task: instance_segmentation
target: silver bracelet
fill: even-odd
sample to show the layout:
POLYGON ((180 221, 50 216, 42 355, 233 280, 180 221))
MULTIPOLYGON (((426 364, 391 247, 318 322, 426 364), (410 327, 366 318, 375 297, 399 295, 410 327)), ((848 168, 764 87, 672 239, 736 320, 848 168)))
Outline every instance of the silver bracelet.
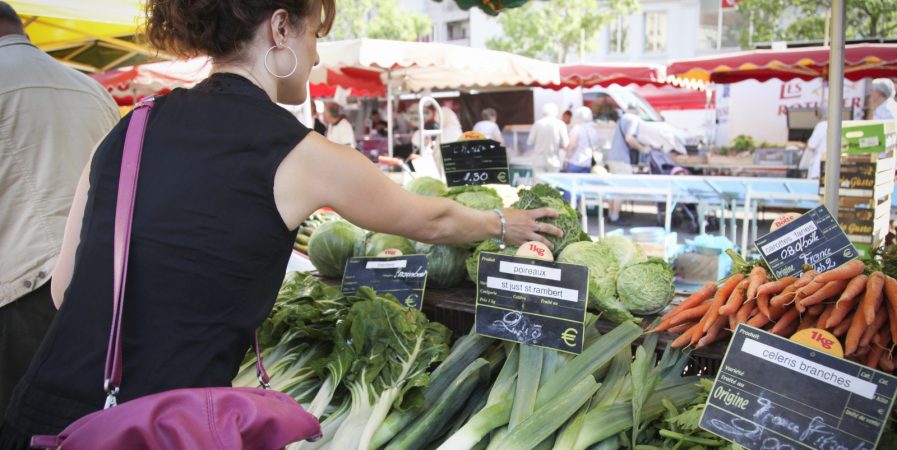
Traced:
POLYGON ((506 235, 506 221, 505 217, 503 213, 500 209, 496 208, 492 210, 498 215, 500 222, 500 237, 498 240, 499 249, 503 251, 506 247, 505 239, 506 235))

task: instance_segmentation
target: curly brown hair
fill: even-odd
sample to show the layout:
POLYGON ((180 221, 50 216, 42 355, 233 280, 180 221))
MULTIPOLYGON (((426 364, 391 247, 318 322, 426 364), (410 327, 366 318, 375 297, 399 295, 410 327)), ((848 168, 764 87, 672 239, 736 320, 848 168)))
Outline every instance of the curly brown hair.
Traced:
POLYGON ((302 30, 304 19, 320 14, 320 24, 315 34, 321 38, 330 31, 335 16, 335 0, 147 0, 145 7, 146 18, 145 33, 147 39, 155 48, 183 57, 207 55, 217 59, 233 58, 252 38, 258 26, 279 8, 289 12, 292 22, 302 30))

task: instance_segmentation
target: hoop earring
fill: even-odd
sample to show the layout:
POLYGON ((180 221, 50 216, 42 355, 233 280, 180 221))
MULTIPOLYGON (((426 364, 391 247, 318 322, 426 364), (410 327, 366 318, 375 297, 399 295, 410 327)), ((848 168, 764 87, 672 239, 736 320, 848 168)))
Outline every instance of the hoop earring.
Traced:
POLYGON ((285 75, 279 75, 274 73, 269 66, 268 60, 269 54, 275 49, 280 47, 274 45, 267 50, 264 57, 264 63, 265 67, 269 74, 277 78, 285 78, 289 77, 294 74, 298 66, 298 59, 294 51, 290 47, 285 45, 282 48, 288 49, 293 58, 294 62, 291 70, 285 75))

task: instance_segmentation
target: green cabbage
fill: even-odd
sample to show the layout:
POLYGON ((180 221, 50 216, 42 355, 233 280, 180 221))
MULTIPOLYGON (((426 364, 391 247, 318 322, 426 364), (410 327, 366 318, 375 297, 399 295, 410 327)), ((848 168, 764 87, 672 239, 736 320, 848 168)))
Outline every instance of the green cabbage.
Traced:
POLYGON ((442 196, 453 200, 465 206, 476 209, 485 210, 490 210, 503 207, 503 203, 501 198, 495 190, 486 186, 460 186, 451 188, 446 192, 442 196))
POLYGON ((620 299, 628 310, 636 314, 650 314, 658 312, 668 305, 674 296, 675 292, 674 285, 674 273, 662 259, 652 258, 646 261, 634 263, 624 267, 618 276, 616 286, 620 299))
POLYGON ((342 277, 346 263, 351 257, 363 254, 364 238, 364 233, 361 229, 342 219, 330 221, 322 225, 317 229, 309 240, 308 251, 309 259, 322 276, 333 278, 342 277))
POLYGON ((589 300, 590 306, 600 311, 605 318, 618 323, 626 321, 637 321, 617 297, 616 288, 616 283, 620 268, 617 258, 609 247, 592 242, 574 242, 569 245, 557 256, 556 262, 583 265, 589 267, 589 300))
POLYGON ((428 260, 427 281, 428 287, 443 288, 449 288, 457 286, 463 282, 466 274, 466 259, 471 255, 471 251, 459 246, 445 245, 434 245, 418 243, 416 247, 417 253, 425 254, 428 260))
POLYGON ((403 255, 409 255, 415 253, 414 245, 412 241, 404 237, 382 233, 373 233, 368 239, 366 245, 366 256, 376 257, 383 251, 389 249, 395 249, 401 251, 403 255))
POLYGON ((477 273, 480 253, 484 252, 497 253, 504 255, 508 255, 512 256, 516 254, 518 248, 509 246, 502 250, 500 250, 498 243, 493 240, 486 240, 479 244, 471 255, 467 258, 466 263, 468 278, 475 283, 477 282, 477 273))
POLYGON ((647 256, 642 248, 638 243, 621 236, 608 236, 598 241, 598 245, 606 247, 614 254, 617 259, 618 263, 621 268, 633 263, 640 262, 647 260, 647 256))
POLYGON ((538 184, 530 189, 520 192, 519 198, 511 207, 526 210, 548 207, 558 212, 558 217, 543 221, 557 227, 564 231, 564 235, 560 237, 545 235, 553 246, 553 253, 557 255, 565 249, 571 243, 591 240, 582 228, 580 215, 565 201, 560 191, 546 184, 538 184))
POLYGON ((414 179, 405 185, 405 189, 414 193, 425 196, 439 196, 444 194, 447 190, 445 183, 438 179, 430 177, 423 176, 414 179))

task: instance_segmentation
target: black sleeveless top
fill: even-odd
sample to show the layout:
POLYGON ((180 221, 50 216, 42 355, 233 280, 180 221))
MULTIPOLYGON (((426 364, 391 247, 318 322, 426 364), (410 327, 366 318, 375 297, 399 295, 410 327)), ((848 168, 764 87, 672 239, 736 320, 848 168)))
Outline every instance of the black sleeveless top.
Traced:
MULTIPOLYGON (((148 122, 137 187, 123 321, 123 378, 119 402, 170 389, 189 387, 229 386, 250 344, 252 334, 270 311, 283 278, 296 232, 288 229, 276 208, 273 191, 275 172, 286 155, 310 132, 294 116, 271 101, 263 91, 244 78, 229 74, 215 74, 191 90, 177 89, 156 101, 148 122)), ((90 186, 73 276, 62 305, 24 379, 19 383, 6 416, 12 426, 28 434, 56 434, 75 419, 104 407, 103 370, 111 319, 113 276, 113 225, 121 157, 129 117, 125 117, 108 135, 97 150, 91 164, 90 186)))

